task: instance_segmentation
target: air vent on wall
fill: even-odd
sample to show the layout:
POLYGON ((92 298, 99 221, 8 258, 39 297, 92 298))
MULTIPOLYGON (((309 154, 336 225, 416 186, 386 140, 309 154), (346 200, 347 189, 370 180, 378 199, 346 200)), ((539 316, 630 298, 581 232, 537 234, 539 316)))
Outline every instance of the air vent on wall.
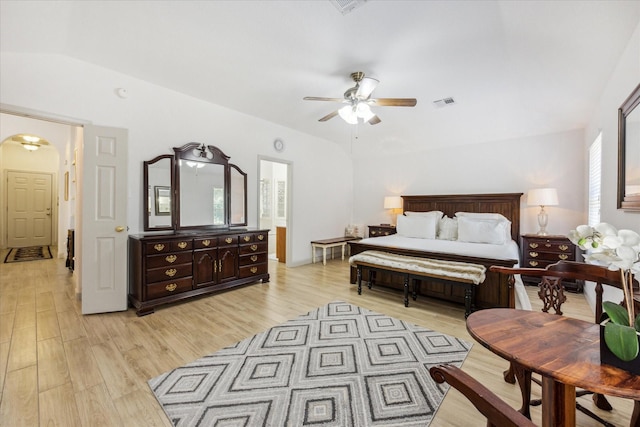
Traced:
POLYGON ((447 97, 439 100, 433 101, 434 106, 438 108, 440 108, 455 104, 455 100, 451 97, 447 97))
POLYGON ((354 9, 363 5, 367 0, 329 0, 338 10, 338 11, 344 15, 350 12, 354 9))

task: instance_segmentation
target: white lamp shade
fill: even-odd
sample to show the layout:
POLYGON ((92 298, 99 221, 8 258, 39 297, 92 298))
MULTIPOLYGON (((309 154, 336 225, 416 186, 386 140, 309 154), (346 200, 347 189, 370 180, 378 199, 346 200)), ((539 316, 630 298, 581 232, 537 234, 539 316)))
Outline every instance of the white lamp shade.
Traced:
POLYGON ((557 190, 554 188, 542 188, 540 189, 533 189, 529 190, 527 198, 527 204, 530 206, 554 206, 558 205, 558 199, 557 190))
POLYGON ((384 208, 387 209, 395 209, 402 208, 402 198, 399 196, 386 196, 384 199, 384 208))
POLYGON ((357 124, 358 122, 358 118, 354 108, 350 105, 346 105, 338 110, 339 116, 348 123, 351 124, 357 124))

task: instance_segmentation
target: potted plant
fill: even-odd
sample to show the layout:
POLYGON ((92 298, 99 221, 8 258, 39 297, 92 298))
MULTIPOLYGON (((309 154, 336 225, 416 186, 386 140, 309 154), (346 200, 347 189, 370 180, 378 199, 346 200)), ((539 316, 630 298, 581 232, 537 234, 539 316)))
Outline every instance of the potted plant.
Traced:
POLYGON ((581 225, 570 231, 569 239, 582 249, 589 252, 584 256, 586 262, 606 266, 611 270, 620 270, 624 299, 624 307, 609 301, 603 302, 603 309, 609 318, 603 322, 603 337, 607 349, 623 362, 633 362, 629 365, 625 364, 621 365, 606 358, 606 351, 601 342, 601 357, 606 362, 627 369, 631 366, 631 370, 640 369, 640 360, 638 356, 640 352, 640 314, 634 317, 634 299, 633 278, 634 274, 640 275, 640 235, 632 230, 619 230, 607 223, 601 223, 593 227, 586 225, 581 225))

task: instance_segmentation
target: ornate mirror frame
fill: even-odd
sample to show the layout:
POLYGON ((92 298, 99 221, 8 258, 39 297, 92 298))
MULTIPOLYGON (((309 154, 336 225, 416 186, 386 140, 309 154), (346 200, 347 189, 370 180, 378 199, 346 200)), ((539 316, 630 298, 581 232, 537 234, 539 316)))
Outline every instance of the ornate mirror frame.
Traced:
MULTIPOLYGON (((210 228, 225 228, 243 226, 247 226, 247 176, 238 166, 228 163, 229 157, 216 147, 195 142, 191 142, 181 147, 174 147, 175 156, 174 165, 174 199, 172 208, 174 213, 173 217, 175 230, 210 228), (187 195, 194 189, 181 184, 181 168, 193 168, 194 161, 202 166, 200 170, 204 172, 209 165, 213 166, 218 165, 223 168, 223 193, 222 197, 223 203, 223 221, 215 224, 216 210, 215 195, 213 196, 211 222, 196 224, 182 220, 186 213, 181 212, 182 200, 187 200, 187 195), (232 219, 233 209, 242 214, 232 219), (238 175, 242 182, 237 182, 238 175), (236 181, 232 187, 232 179, 236 181)), ((202 217, 207 217, 208 212, 204 212, 202 217)), ((197 166, 194 170, 199 170, 197 166)), ((214 194, 216 190, 212 189, 214 194)))
POLYGON ((617 205, 618 209, 630 211, 640 211, 640 106, 640 85, 638 85, 631 94, 624 102, 618 110, 618 140, 619 144, 618 151, 618 190, 617 205))
POLYGON ((151 160, 143 162, 143 226, 145 231, 150 231, 173 230, 174 225, 173 216, 174 211, 173 206, 174 193, 171 191, 174 187, 174 155, 167 154, 158 156, 151 160), (170 188, 170 199, 168 205, 162 205, 168 208, 168 212, 159 212, 158 208, 160 204, 157 198, 159 188, 170 188), (155 169, 163 163, 166 163, 166 167, 155 169))

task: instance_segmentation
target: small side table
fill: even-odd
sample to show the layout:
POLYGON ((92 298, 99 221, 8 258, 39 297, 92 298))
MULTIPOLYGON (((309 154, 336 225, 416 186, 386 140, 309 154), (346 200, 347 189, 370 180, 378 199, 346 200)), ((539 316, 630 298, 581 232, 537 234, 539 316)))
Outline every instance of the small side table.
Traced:
MULTIPOLYGON (((562 260, 567 261, 576 261, 581 262, 580 249, 569 240, 566 236, 560 235, 549 235, 545 236, 534 234, 526 234, 521 236, 521 255, 523 268, 544 268, 551 264, 555 263, 562 260)), ((566 290, 574 292, 582 292, 583 285, 583 281, 563 281, 562 284, 566 290)), ((527 284, 538 285, 540 279, 534 277, 522 276, 522 280, 527 284)))
POLYGON ((367 225, 369 232, 369 237, 377 237, 389 235, 396 234, 396 227, 393 225, 382 224, 380 225, 367 225))
POLYGON ((347 242, 360 239, 356 237, 338 237, 340 238, 335 238, 311 241, 312 251, 312 263, 315 263, 316 259, 316 249, 320 248, 323 252, 323 264, 326 265, 326 252, 327 248, 331 248, 331 257, 333 260, 333 251, 335 247, 341 247, 342 253, 342 259, 344 261, 345 249, 347 242))

